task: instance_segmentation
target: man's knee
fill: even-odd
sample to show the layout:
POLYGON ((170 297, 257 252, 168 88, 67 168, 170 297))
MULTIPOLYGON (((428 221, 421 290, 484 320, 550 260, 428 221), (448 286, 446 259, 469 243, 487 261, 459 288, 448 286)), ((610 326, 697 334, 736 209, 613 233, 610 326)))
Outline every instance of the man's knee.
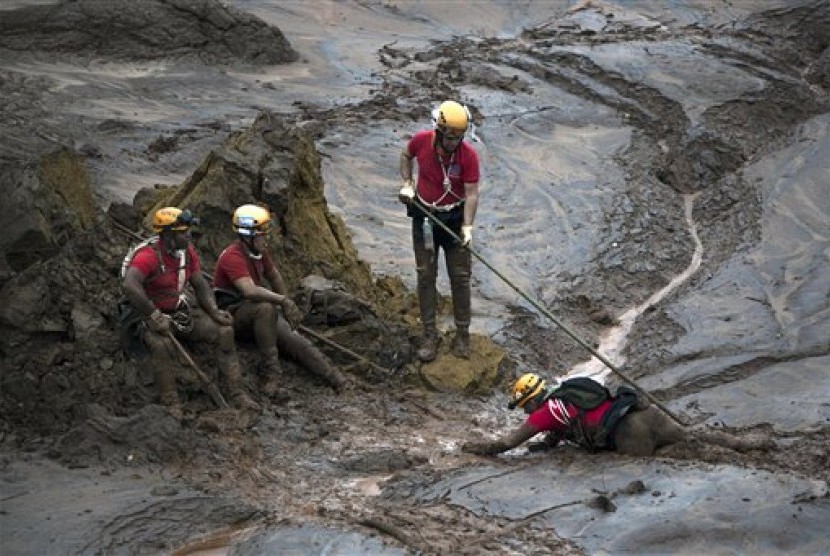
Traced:
POLYGON ((167 337, 152 331, 146 330, 143 336, 144 343, 149 353, 150 357, 158 359, 159 358, 167 358, 172 357, 175 352, 174 347, 171 340, 167 337))
POLYGON ((614 441, 618 452, 623 454, 635 456, 645 456, 652 455, 657 447, 650 421, 649 410, 638 412, 633 412, 626 415, 620 422, 614 434, 614 441))
POLYGON ((275 318, 277 314, 275 305, 269 302, 256 302, 253 308, 255 318, 257 319, 270 320, 275 318))

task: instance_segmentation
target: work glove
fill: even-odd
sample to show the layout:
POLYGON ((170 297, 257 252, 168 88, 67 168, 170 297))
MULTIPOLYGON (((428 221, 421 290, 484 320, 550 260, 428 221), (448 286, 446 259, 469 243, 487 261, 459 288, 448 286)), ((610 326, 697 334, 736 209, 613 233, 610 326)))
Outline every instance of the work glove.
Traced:
POLYGON ((290 298, 285 297, 282 304, 283 315, 293 330, 296 330, 301 324, 304 318, 304 314, 290 298))
POLYGON ((233 323, 233 316, 227 311, 218 309, 209 315, 217 323, 222 326, 231 326, 233 323))
POLYGON ((473 225, 462 225, 461 230, 461 238, 462 246, 469 247, 471 246, 472 239, 472 235, 473 225))
POLYGON ((149 329, 153 332, 163 335, 168 335, 171 331, 171 324, 172 320, 171 317, 163 313, 159 310, 155 309, 146 322, 149 329))
POLYGON ((504 450, 498 442, 488 441, 484 441, 478 442, 474 441, 472 442, 468 442, 462 445, 461 450, 465 452, 485 456, 498 454, 504 450))
POLYGON ((399 201, 405 204, 409 204, 413 201, 415 197, 414 182, 412 179, 405 179, 402 186, 399 191, 398 196, 399 201))

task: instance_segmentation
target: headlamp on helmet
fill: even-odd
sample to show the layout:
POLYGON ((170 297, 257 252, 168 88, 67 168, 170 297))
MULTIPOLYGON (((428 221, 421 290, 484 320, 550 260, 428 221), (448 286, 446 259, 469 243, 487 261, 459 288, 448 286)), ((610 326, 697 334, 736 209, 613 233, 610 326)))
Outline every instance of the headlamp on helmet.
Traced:
POLYGON ((233 216, 233 228, 239 235, 246 236, 255 236, 267 234, 270 228, 271 218, 270 212, 266 208, 256 205, 249 204, 238 207, 233 216))
POLYGON ((160 233, 164 231, 188 231, 191 225, 197 225, 200 221, 187 209, 183 210, 176 207, 165 207, 158 210, 154 213, 152 224, 152 228, 155 233, 160 233))
POLYGON ((534 373, 526 373, 517 380, 514 384, 512 390, 511 400, 508 405, 509 409, 521 408, 529 401, 544 391, 546 386, 546 381, 534 373))

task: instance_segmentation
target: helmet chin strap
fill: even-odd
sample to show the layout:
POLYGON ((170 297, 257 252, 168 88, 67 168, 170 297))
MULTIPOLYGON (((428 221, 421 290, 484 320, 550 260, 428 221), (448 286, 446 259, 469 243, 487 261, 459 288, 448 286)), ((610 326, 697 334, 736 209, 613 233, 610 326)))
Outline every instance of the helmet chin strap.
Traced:
POLYGON ((253 259, 258 260, 262 258, 262 254, 254 247, 254 238, 257 236, 246 236, 240 235, 241 240, 242 238, 242 243, 246 250, 248 257, 253 259))

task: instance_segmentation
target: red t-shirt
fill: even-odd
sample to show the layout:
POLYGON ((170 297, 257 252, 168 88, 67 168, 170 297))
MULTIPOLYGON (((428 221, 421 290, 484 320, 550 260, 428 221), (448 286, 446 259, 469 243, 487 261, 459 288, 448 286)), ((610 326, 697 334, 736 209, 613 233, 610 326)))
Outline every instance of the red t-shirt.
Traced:
POLYGON ((477 152, 473 147, 463 140, 459 143, 457 150, 449 157, 440 157, 436 152, 433 143, 436 133, 432 130, 422 130, 413 135, 407 145, 407 152, 417 160, 418 167, 416 192, 425 203, 441 205, 452 205, 465 198, 464 183, 474 183, 479 181, 480 177, 479 161, 477 152), (443 183, 446 171, 450 180, 452 193, 445 195, 443 183))
MULTIPOLYGON (((545 431, 552 431, 564 433, 568 430, 575 419, 579 419, 577 408, 571 404, 552 396, 542 406, 527 417, 526 423, 540 432, 545 431)), ((581 418, 582 425, 588 430, 599 426, 604 415, 611 405, 611 400, 606 400, 594 409, 585 411, 581 418)))
POLYGON ((237 291, 233 281, 247 277, 251 278, 257 286, 262 286, 266 268, 274 264, 268 251, 263 252, 261 259, 254 259, 248 256, 244 246, 239 240, 225 248, 219 257, 214 275, 214 288, 232 291, 237 291))
MULTIPOLYGON (((163 247, 155 245, 149 245, 137 250, 128 266, 138 269, 144 276, 144 291, 157 309, 164 311, 174 310, 178 304, 180 292, 178 283, 179 258, 167 252, 163 247), (162 257, 163 269, 159 267, 159 258, 157 254, 157 248, 162 257)), ((187 283, 192 275, 200 271, 200 264, 198 256, 193 245, 188 243, 186 258, 185 277, 182 286, 187 283)))

